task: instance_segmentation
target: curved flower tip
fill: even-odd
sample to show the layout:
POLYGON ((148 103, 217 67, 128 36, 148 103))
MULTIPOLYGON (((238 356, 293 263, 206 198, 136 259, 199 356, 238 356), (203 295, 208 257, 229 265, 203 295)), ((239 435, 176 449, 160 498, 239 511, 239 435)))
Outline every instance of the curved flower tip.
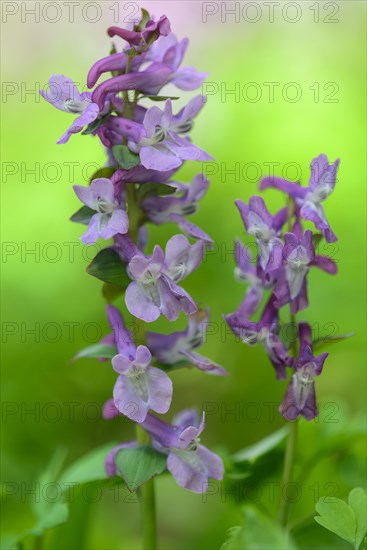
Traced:
POLYGON ((172 398, 172 382, 166 373, 160 369, 150 366, 151 356, 149 349, 145 346, 139 346, 136 350, 135 356, 128 356, 121 354, 116 355, 112 360, 112 365, 114 369, 119 375, 114 388, 113 395, 114 403, 119 412, 131 419, 139 423, 144 422, 149 409, 162 414, 167 412, 170 406, 172 398))

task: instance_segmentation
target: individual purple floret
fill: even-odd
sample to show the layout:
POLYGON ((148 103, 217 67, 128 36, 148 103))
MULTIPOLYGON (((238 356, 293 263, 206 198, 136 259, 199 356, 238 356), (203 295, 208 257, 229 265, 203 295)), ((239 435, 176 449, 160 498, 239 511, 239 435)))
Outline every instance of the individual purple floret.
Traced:
POLYGON ((143 208, 150 221, 158 225, 171 222, 176 223, 182 231, 192 238, 201 240, 209 246, 213 244, 212 240, 207 234, 194 224, 187 221, 183 216, 188 216, 193 214, 197 211, 198 203, 205 194, 209 186, 209 182, 202 174, 198 174, 193 179, 190 185, 178 182, 169 182, 169 185, 178 189, 174 194, 161 196, 157 195, 153 196, 148 196, 142 203, 143 208))
POLYGON ((188 317, 188 325, 186 330, 167 335, 151 332, 146 333, 148 347, 161 364, 174 366, 176 364, 186 360, 199 369, 209 374, 220 375, 227 375, 228 373, 218 364, 192 351, 201 346, 205 339, 209 317, 209 310, 200 310, 188 317))
POLYGON ((92 244, 100 237, 107 240, 117 234, 123 234, 127 233, 129 226, 129 221, 128 216, 125 210, 125 198, 121 192, 121 186, 115 185, 116 177, 111 180, 106 178, 99 178, 92 181, 89 187, 85 187, 77 185, 73 186, 75 192, 81 202, 96 212, 91 218, 86 233, 80 238, 84 243, 88 245, 92 244))
POLYGON ((248 319, 249 311, 245 311, 245 301, 237 312, 223 316, 233 333, 241 339, 245 343, 249 345, 254 345, 261 343, 268 355, 276 371, 276 375, 278 379, 282 379, 286 378, 286 367, 293 365, 293 358, 289 356, 285 346, 278 334, 279 327, 278 314, 278 310, 275 306, 275 297, 271 296, 264 309, 259 322, 253 322, 248 319))
POLYGON ((322 256, 316 256, 312 240, 312 232, 308 229, 303 236, 292 233, 286 233, 284 236, 284 246, 282 254, 284 263, 282 268, 278 270, 274 293, 276 300, 275 306, 279 308, 288 303, 291 303, 291 313, 295 314, 299 311, 304 309, 308 306, 307 287, 307 274, 311 266, 316 266, 331 274, 335 274, 337 270, 336 264, 329 258, 322 256))
POLYGON ((312 160, 311 165, 311 175, 308 187, 302 187, 299 185, 277 177, 266 177, 261 181, 260 186, 261 190, 271 187, 276 188, 286 193, 294 199, 299 209, 300 216, 304 219, 312 221, 317 229, 322 233, 328 242, 333 242, 337 240, 336 236, 331 229, 327 220, 321 203, 331 194, 334 189, 336 181, 336 174, 340 161, 338 158, 331 166, 326 155, 322 154, 312 160))
POLYGON ((49 80, 50 91, 39 90, 43 98, 58 109, 75 115, 79 115, 65 133, 61 137, 56 143, 63 144, 68 141, 72 134, 81 132, 83 128, 95 120, 99 114, 99 108, 97 104, 92 102, 91 93, 87 92, 79 93, 73 81, 63 75, 52 75, 49 80))
POLYGON ((159 413, 166 413, 169 409, 172 398, 172 383, 169 377, 163 370, 150 366, 152 355, 146 346, 141 345, 136 348, 132 340, 131 334, 127 331, 120 313, 114 306, 109 305, 107 309, 108 319, 114 333, 114 339, 119 353, 112 360, 112 366, 119 376, 114 387, 113 394, 114 404, 119 411, 130 419, 140 423, 145 419, 149 409, 159 413))
POLYGON ((251 235, 255 236, 258 247, 260 263, 263 270, 271 271, 280 266, 282 254, 282 242, 278 236, 287 219, 288 213, 287 208, 283 208, 273 217, 268 211, 262 198, 258 196, 251 196, 248 206, 241 200, 234 201, 239 210, 247 231, 251 235))
POLYGON ((129 148, 134 152, 139 153, 141 162, 144 168, 164 171, 174 169, 182 165, 183 161, 188 160, 206 161, 213 159, 210 155, 193 144, 186 138, 180 136, 179 133, 186 133, 191 129, 188 125, 186 120, 180 122, 172 113, 172 104, 170 100, 167 100, 163 111, 155 106, 151 107, 147 112, 143 122, 144 134, 137 144, 131 140, 129 142, 129 148))
POLYGON ((141 31, 133 31, 118 27, 113 26, 108 29, 108 35, 111 37, 118 36, 126 41, 140 53, 144 51, 156 40, 161 36, 167 36, 171 31, 170 22, 166 16, 161 16, 158 21, 149 20, 141 31))
POLYGON ((147 322, 151 322, 157 319, 161 313, 170 320, 176 320, 181 310, 188 314, 197 312, 197 306, 190 296, 177 284, 196 269, 202 261, 204 252, 204 244, 200 241, 191 246, 184 235, 176 235, 167 242, 165 254, 159 245, 155 245, 152 257, 147 257, 140 253, 133 257, 129 264, 128 269, 133 281, 127 289, 125 299, 127 308, 131 314, 147 322))
POLYGON ((299 357, 294 367, 295 371, 289 383, 284 399, 279 408, 280 413, 289 421, 294 420, 300 416, 304 416, 307 420, 311 420, 318 415, 318 410, 315 391, 315 377, 321 374, 324 363, 328 355, 326 352, 318 356, 314 356, 312 352, 312 342, 311 327, 306 323, 299 323, 300 352, 299 357))

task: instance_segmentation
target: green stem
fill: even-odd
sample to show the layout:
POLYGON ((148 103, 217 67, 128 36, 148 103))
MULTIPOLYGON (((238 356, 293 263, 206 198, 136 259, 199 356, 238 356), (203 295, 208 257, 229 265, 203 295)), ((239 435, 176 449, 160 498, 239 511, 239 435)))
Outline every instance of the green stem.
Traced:
POLYGON ((290 432, 289 432, 285 456, 283 475, 281 486, 281 490, 278 514, 278 519, 280 524, 285 527, 287 526, 289 514, 289 507, 290 503, 287 497, 287 487, 292 481, 293 477, 293 473, 296 451, 297 436, 298 420, 290 424, 290 432))
MULTIPOLYGON (((155 494, 154 478, 152 478, 139 488, 139 498, 141 511, 142 529, 142 550, 157 550, 158 546, 157 539, 157 526, 156 517, 155 494)), ((129 219, 129 236, 134 242, 138 242, 139 230, 141 223, 141 212, 137 201, 135 184, 129 184, 127 187, 128 211, 129 219)), ((145 344, 145 325, 143 321, 134 317, 134 341, 137 346, 145 344)), ((147 433, 136 423, 136 437, 138 445, 150 445, 150 439, 147 433)))
MULTIPOLYGON (((155 493, 154 478, 152 478, 139 488, 139 495, 142 523, 142 535, 143 541, 142 550, 157 550, 158 546, 157 537, 157 529, 156 512, 155 493)), ((139 446, 149 444, 150 440, 145 431, 137 424, 136 427, 136 435, 139 446)))

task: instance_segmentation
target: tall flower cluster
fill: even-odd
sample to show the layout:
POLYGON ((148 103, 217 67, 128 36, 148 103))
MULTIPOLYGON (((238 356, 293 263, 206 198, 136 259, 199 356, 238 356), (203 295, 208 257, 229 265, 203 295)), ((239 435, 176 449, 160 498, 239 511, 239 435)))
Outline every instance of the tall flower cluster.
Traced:
MULTIPOLYGON (((183 280, 198 268, 203 259, 205 248, 213 243, 210 237, 187 218, 196 212, 200 200, 208 189, 209 181, 200 173, 188 184, 175 180, 175 173, 186 160, 206 161, 213 157, 192 143, 189 135, 196 117, 204 105, 204 97, 198 94, 177 112, 173 98, 159 95, 164 86, 171 83, 181 90, 190 91, 199 88, 206 76, 192 67, 181 67, 188 44, 187 38, 179 41, 171 31, 169 20, 164 15, 156 21, 143 9, 141 21, 128 30, 113 26, 107 33, 123 46, 94 64, 87 75, 87 91, 79 91, 72 80, 62 75, 53 75, 49 81, 49 90, 41 92, 42 97, 55 107, 76 117, 57 143, 66 143, 74 133, 92 134, 100 140, 106 151, 106 166, 93 178, 89 186, 74 185, 74 192, 83 205, 71 219, 88 225, 81 239, 87 246, 99 239, 112 240, 94 259, 87 271, 104 281, 104 295, 108 298, 107 317, 112 330, 99 345, 97 354, 102 361, 112 358, 112 367, 117 375, 111 398, 104 407, 105 419, 124 414, 146 431, 155 450, 167 457, 167 468, 181 486, 196 492, 206 491, 209 476, 221 480, 224 467, 220 458, 198 442, 204 427, 204 420, 193 410, 184 411, 168 423, 155 415, 169 412, 173 390, 169 370, 192 365, 207 374, 226 375, 225 369, 195 351, 204 341, 209 315, 208 310, 199 310, 195 301, 182 286, 183 280), (157 244, 150 253, 146 252, 148 224, 162 225, 166 223, 175 224, 181 232, 169 239, 164 250, 157 244), (172 322, 182 313, 188 317, 186 330, 165 335, 150 331, 145 334, 145 324, 155 321, 162 315, 172 322), (134 335, 127 327, 120 310, 110 302, 123 293, 127 309, 133 318, 134 335), (145 107, 149 99, 163 106, 145 107)), ((116 457, 127 448, 137 446, 138 442, 129 442, 118 447, 107 457, 106 468, 109 475, 117 474, 116 457)))
POLYGON ((274 215, 269 212, 261 196, 252 196, 247 205, 240 199, 236 203, 246 230, 256 241, 257 257, 253 260, 249 247, 237 241, 235 245, 236 277, 248 284, 245 296, 237 311, 224 317, 233 333, 245 343, 252 345, 259 343, 263 346, 275 371, 277 379, 286 379, 288 367, 292 370, 292 375, 284 399, 279 408, 280 413, 288 420, 294 420, 302 415, 309 421, 318 414, 315 390, 315 377, 321 374, 327 353, 317 356, 313 354, 311 327, 307 322, 296 322, 296 314, 308 307, 307 279, 310 268, 317 267, 330 274, 335 274, 337 270, 335 262, 330 258, 318 255, 315 248, 323 237, 329 243, 337 240, 325 216, 322 203, 334 190, 339 159, 330 165, 326 156, 322 154, 311 161, 311 175, 307 188, 277 177, 265 177, 260 183, 260 190, 274 188, 288 194, 288 205, 274 215), (288 349, 280 321, 279 311, 285 306, 289 306, 291 323, 296 330, 292 350, 288 349), (303 221, 311 222, 318 232, 303 228, 303 221), (263 301, 266 301, 258 320, 252 320, 263 301))

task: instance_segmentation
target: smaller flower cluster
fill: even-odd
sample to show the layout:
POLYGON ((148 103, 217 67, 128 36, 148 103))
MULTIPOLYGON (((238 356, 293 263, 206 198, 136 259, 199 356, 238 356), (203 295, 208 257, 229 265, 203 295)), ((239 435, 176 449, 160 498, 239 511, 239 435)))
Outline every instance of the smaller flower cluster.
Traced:
POLYGON ((274 368, 278 379, 286 379, 288 366, 294 372, 279 410, 286 419, 293 420, 302 415, 311 421, 318 413, 313 379, 321 373, 327 353, 317 356, 313 356, 311 330, 306 322, 298 323, 299 353, 298 358, 291 354, 280 333, 279 309, 289 304, 291 315, 291 321, 295 323, 295 315, 308 306, 307 278, 311 267, 317 267, 330 274, 335 274, 337 270, 335 262, 330 258, 318 255, 314 244, 322 237, 332 243, 336 238, 327 221, 321 204, 334 190, 339 159, 330 165, 326 155, 320 155, 311 162, 311 177, 307 188, 276 177, 265 177, 260 184, 260 190, 272 187, 287 193, 289 197, 289 204, 274 215, 270 214, 261 196, 252 196, 247 204, 238 199, 236 203, 247 232, 256 239, 258 254, 254 261, 249 249, 238 240, 235 245, 236 277, 249 284, 243 301, 236 312, 225 316, 225 320, 235 335, 249 345, 262 344, 274 368), (311 221, 321 233, 314 233, 309 229, 303 231, 302 220, 311 221), (258 321, 252 320, 266 294, 268 298, 258 321))

